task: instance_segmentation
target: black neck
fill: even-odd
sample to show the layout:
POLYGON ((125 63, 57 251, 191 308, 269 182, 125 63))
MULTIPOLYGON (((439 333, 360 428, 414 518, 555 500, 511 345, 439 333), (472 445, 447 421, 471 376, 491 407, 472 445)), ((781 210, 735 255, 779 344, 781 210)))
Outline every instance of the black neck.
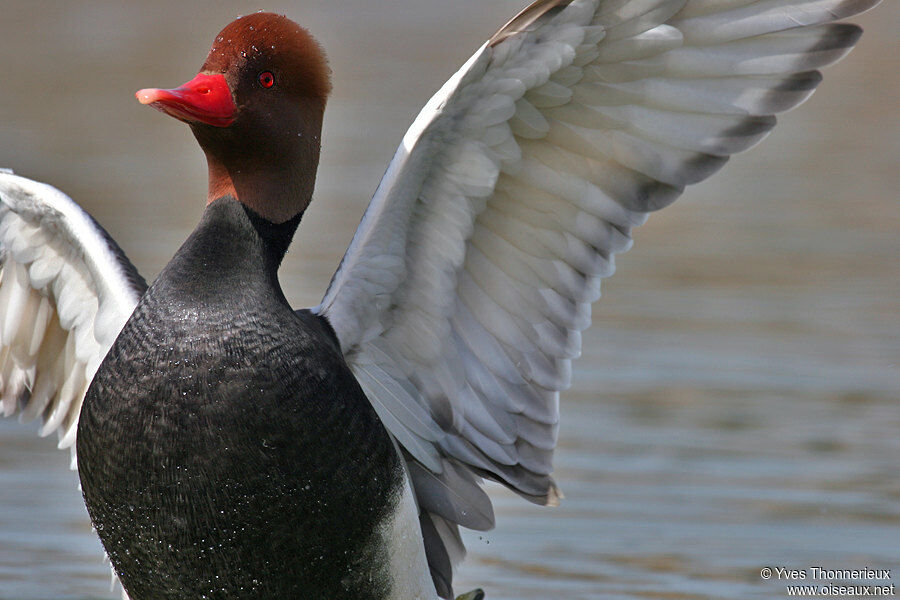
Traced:
POLYGON ((208 205, 198 226, 159 277, 158 283, 176 288, 192 297, 209 299, 210 294, 241 301, 257 291, 284 301, 277 275, 277 271, 302 217, 302 213, 281 224, 275 224, 261 217, 244 205, 231 197, 221 197, 208 205))
MULTIPOLYGON (((263 250, 267 261, 276 272, 287 251, 304 213, 299 213, 285 222, 276 224, 264 218, 247 206, 241 203, 240 205, 263 244, 263 250)), ((213 203, 234 203, 234 199, 228 197, 217 200, 213 203)))

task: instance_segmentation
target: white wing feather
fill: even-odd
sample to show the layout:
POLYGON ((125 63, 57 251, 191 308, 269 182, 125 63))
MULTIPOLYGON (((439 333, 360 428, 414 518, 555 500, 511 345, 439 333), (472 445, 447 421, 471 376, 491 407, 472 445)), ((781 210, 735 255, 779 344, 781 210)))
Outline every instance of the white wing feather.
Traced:
POLYGON ((318 311, 332 322, 347 358, 388 427, 417 461, 440 475, 449 457, 502 481, 519 492, 549 503, 555 494, 549 475, 558 412, 557 392, 569 385, 570 361, 580 353, 580 332, 590 323, 590 303, 599 298, 599 280, 613 272, 613 255, 630 247, 630 231, 652 211, 673 202, 686 185, 703 180, 722 167, 730 155, 756 145, 775 125, 774 113, 793 108, 808 97, 822 78, 815 70, 842 57, 860 35, 857 27, 829 23, 872 7, 877 0, 580 0, 572 2, 544 0, 536 3, 480 49, 428 103, 405 136, 318 311))
POLYGON ((58 432, 60 448, 71 447, 74 467, 74 445, 81 405, 87 388, 100 363, 133 310, 147 286, 118 247, 87 213, 65 195, 51 186, 3 172, 0 176, 0 347, 0 409, 5 417, 18 414, 25 421, 43 417, 42 435, 58 432))
MULTIPOLYGON (((386 426, 417 465, 411 471, 421 508, 436 518, 422 529, 490 528, 494 518, 478 483, 487 475, 538 503, 555 503, 559 494, 550 476, 558 422, 558 393, 570 384, 571 360, 580 354, 582 332, 590 323, 590 304, 600 297, 600 280, 614 271, 614 255, 631 247, 630 229, 644 222, 648 213, 672 203, 685 188, 717 172, 732 155, 761 141, 776 123, 774 115, 803 103, 822 79, 816 70, 845 56, 861 34, 857 27, 832 22, 871 8, 877 0, 539 0, 482 46, 427 104, 404 137, 317 312, 326 316, 336 331, 347 360, 386 426)), ((450 552, 454 536, 441 534, 450 552)))

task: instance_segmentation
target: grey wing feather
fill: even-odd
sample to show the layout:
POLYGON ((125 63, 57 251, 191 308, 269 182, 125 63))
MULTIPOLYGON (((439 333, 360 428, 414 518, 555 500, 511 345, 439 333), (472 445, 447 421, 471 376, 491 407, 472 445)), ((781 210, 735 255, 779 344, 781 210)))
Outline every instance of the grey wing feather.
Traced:
MULTIPOLYGON (((843 57, 859 39, 860 28, 833 22, 875 6, 879 0, 542 0, 531 5, 486 43, 427 104, 402 141, 321 304, 313 309, 331 322, 346 358, 383 421, 415 463, 411 470, 420 505, 450 549, 458 524, 481 527, 490 523, 478 477, 493 478, 534 502, 552 505, 560 496, 551 476, 559 415, 559 392, 570 384, 572 360, 581 352, 581 333, 590 323, 591 303, 600 297, 600 281, 614 272, 614 255, 631 247, 631 230, 645 221, 648 213, 671 204, 687 186, 712 176, 734 154, 761 141, 776 123, 775 115, 803 103, 822 79, 817 70, 843 57)), ((435 555, 434 567, 450 582, 443 566, 451 553, 435 555)))

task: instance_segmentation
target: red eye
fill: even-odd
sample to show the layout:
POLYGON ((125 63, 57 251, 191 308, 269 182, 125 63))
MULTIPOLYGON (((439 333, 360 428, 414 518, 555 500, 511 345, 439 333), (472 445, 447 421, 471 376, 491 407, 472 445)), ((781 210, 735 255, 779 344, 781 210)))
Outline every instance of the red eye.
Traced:
POLYGON ((270 72, 266 71, 259 74, 258 79, 261 86, 265 88, 269 88, 273 87, 275 82, 274 75, 270 72))

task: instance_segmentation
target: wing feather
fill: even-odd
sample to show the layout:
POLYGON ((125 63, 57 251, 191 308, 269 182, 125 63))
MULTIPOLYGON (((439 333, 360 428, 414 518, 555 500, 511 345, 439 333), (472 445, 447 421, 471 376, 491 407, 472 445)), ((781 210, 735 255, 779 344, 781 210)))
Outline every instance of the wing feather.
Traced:
POLYGON ((550 475, 559 419, 559 392, 571 383, 571 361, 581 353, 581 333, 590 323, 591 303, 600 297, 600 280, 614 273, 614 255, 631 247, 631 230, 645 221, 648 213, 671 204, 688 185, 707 179, 732 156, 759 143, 775 125, 775 116, 805 101, 822 79, 817 70, 843 57, 859 39, 860 28, 833 22, 875 6, 879 0, 539 0, 523 11, 479 49, 427 104, 404 137, 320 306, 314 310, 331 321, 347 359, 383 420, 406 452, 429 546, 429 561, 442 595, 451 581, 447 566, 459 556, 458 525, 482 528, 494 523, 478 487, 481 476, 496 480, 536 503, 553 504, 560 495, 550 475))
POLYGON ((146 284, 119 248, 96 222, 68 197, 52 187, 4 172, 0 176, 0 367, 0 406, 5 417, 18 413, 23 422, 42 417, 41 436, 58 432, 60 448, 72 447, 74 464, 74 445, 81 405, 88 386, 97 368, 146 288, 146 284))

